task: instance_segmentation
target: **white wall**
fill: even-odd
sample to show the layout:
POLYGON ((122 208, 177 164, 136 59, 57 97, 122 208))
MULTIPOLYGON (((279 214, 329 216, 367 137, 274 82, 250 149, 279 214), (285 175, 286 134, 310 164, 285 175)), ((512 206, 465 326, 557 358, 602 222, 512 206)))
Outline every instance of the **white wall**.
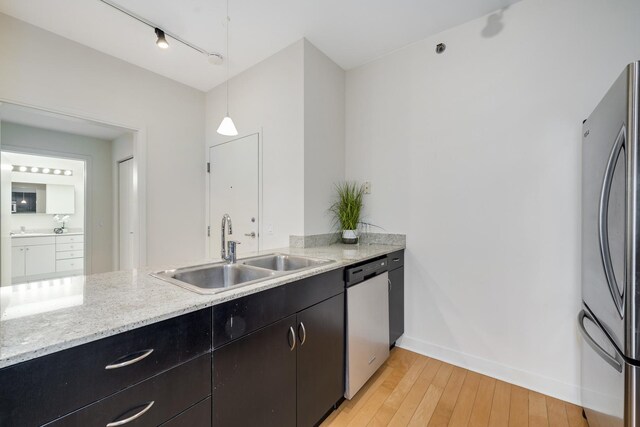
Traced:
POLYGON ((523 0, 503 12, 503 30, 493 37, 482 36, 488 18, 481 18, 422 41, 347 73, 346 94, 347 179, 372 180, 372 194, 365 198, 369 219, 390 231, 408 234, 406 265, 406 336, 401 345, 575 402, 579 400, 579 339, 575 321, 580 305, 580 165, 581 124, 629 61, 640 59, 640 3, 636 0, 523 0), (433 48, 441 41, 449 46, 444 54, 436 55, 433 48))
POLYGON ((332 230, 333 222, 327 211, 333 200, 335 192, 335 184, 345 179, 345 71, 309 42, 305 38, 304 43, 304 234, 309 235, 326 233, 332 230))
MULTIPOLYGON (((262 131, 263 187, 263 199, 261 248, 272 248, 288 246, 289 235, 304 233, 304 148, 303 63, 304 41, 300 40, 251 68, 232 78, 229 82, 229 112, 241 136, 262 131), (270 227, 274 233, 267 232, 270 227)), ((231 139, 217 135, 216 130, 225 114, 226 89, 224 83, 208 92, 206 98, 206 137, 207 157, 209 147, 231 139)), ((218 218, 212 221, 212 238, 219 239, 218 218)))
POLYGON ((176 262, 203 258, 204 254, 204 179, 205 173, 202 146, 204 139, 204 94, 201 92, 7 16, 0 14, 0 99, 76 114, 106 122, 126 125, 145 131, 147 153, 146 166, 146 187, 147 264, 157 266, 176 262), (182 202, 185 198, 194 202, 185 210, 182 202))
MULTIPOLYGON (((345 72, 306 39, 302 39, 230 80, 229 99, 230 113, 241 136, 262 130, 263 200, 262 248, 288 247, 289 235, 317 234, 331 231, 331 217, 326 213, 333 196, 335 183, 344 180, 344 90, 345 72)), ((207 147, 229 140, 217 134, 216 130, 225 112, 225 84, 215 88, 207 94, 207 147)), ((219 239, 217 222, 216 218, 212 222, 212 238, 219 239)))

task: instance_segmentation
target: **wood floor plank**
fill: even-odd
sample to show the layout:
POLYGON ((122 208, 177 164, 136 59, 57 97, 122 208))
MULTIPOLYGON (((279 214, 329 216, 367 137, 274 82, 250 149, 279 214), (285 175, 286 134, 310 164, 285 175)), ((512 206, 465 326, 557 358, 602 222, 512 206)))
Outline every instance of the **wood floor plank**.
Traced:
POLYGON ((509 425, 510 406, 511 398, 511 385, 502 381, 497 380, 496 383, 489 422, 489 427, 508 427, 509 425))
POLYGON ((370 427, 378 427, 387 426, 426 366, 430 358, 424 357, 420 357, 415 360, 413 364, 393 391, 376 413, 374 417, 369 424, 370 427))
POLYGON ((381 373, 370 386, 365 389, 364 386, 344 408, 332 423, 332 426, 337 427, 345 427, 358 415, 358 411, 364 406, 367 401, 377 390, 391 372, 393 368, 383 365, 379 371, 381 373))
POLYGON ((582 416, 582 409, 578 406, 482 375, 402 349, 394 348, 386 362, 350 401, 345 401, 322 423, 323 427, 367 426, 372 427, 398 426, 465 427, 590 427, 582 416))
POLYGON ((390 421, 388 426, 407 426, 430 385, 442 366, 445 366, 445 371, 448 370, 450 374, 453 369, 452 366, 431 358, 419 377, 414 384, 404 400, 390 421))
POLYGON ((528 427, 529 419, 529 413, 528 390, 514 385, 511 385, 511 395, 509 417, 509 427, 528 427))
POLYGON ((428 426, 433 427, 446 427, 450 421, 454 408, 468 371, 462 368, 454 367, 453 371, 435 410, 429 422, 428 426))
POLYGON ((468 424, 469 427, 487 427, 489 423, 494 395, 496 380, 492 378, 483 375, 481 378, 476 397, 468 424))
POLYGON ((545 396, 539 393, 533 391, 529 391, 529 427, 549 427, 547 408, 545 396))
POLYGON ((448 425, 452 427, 466 427, 469 423, 475 401, 482 376, 479 374, 474 372, 468 371, 456 402, 448 425))
POLYGON ((435 411, 439 401, 443 393, 444 389, 432 383, 428 388, 423 398, 410 421, 408 425, 410 427, 420 427, 428 425, 435 411))
POLYGON ((571 403, 565 402, 565 409, 568 419, 569 427, 588 427, 587 421, 584 418, 582 414, 582 408, 571 403))
POLYGON ((545 395, 549 425, 551 427, 569 427, 567 415, 564 402, 554 398, 545 395))
POLYGON ((357 415, 350 421, 349 426, 366 426, 374 417, 377 412, 391 394, 407 372, 416 358, 407 358, 402 356, 395 359, 397 363, 388 365, 393 369, 385 380, 375 392, 371 396, 359 411, 357 415))

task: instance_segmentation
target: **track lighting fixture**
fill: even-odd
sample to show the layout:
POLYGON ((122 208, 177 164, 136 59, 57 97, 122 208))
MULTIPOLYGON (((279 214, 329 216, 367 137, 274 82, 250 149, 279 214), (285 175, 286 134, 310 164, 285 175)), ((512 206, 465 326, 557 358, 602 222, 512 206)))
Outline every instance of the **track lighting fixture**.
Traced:
POLYGON ((221 65, 223 57, 218 53, 214 52, 210 52, 200 47, 181 38, 177 35, 163 29, 158 28, 158 25, 135 13, 119 5, 112 0, 98 0, 102 3, 153 29, 157 38, 156 43, 157 46, 163 49, 167 49, 169 45, 166 37, 169 36, 174 41, 182 44, 194 50, 199 52, 208 57, 210 63, 216 65, 221 65))
POLYGON ((157 37, 156 44, 159 48, 164 49, 168 49, 169 45, 166 39, 164 31, 158 28, 155 28, 155 33, 157 37))

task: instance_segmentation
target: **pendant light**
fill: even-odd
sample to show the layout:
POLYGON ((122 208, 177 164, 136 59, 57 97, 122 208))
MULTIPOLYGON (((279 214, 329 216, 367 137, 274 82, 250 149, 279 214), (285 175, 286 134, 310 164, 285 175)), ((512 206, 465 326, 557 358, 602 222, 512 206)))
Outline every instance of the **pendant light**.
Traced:
POLYGON ((229 101, 229 26, 230 22, 229 15, 229 9, 228 0, 227 0, 226 5, 226 22, 226 63, 227 67, 226 90, 226 114, 219 126, 216 133, 226 136, 234 136, 238 135, 238 132, 233 121, 229 115, 229 107, 228 109, 229 101))
POLYGON ((25 194, 23 191, 23 196, 21 202, 19 203, 23 204, 27 204, 27 202, 25 198, 25 194))

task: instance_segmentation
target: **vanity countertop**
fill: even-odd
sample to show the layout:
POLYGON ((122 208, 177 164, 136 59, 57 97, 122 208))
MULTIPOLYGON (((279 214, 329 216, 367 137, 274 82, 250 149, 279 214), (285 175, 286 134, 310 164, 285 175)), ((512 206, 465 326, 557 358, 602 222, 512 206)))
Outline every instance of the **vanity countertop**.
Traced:
MULTIPOLYGON (((104 273, 0 287, 0 368, 113 335, 149 324, 289 283, 308 277, 404 249, 404 246, 372 244, 368 245, 347 245, 338 244, 325 247, 272 249, 255 253, 242 258, 277 252, 333 260, 332 263, 266 280, 213 295, 201 295, 150 276, 149 272, 162 270, 168 267, 104 273)), ((174 268, 208 263, 219 261, 214 259, 209 261, 170 266, 174 268)))
POLYGON ((56 233, 51 230, 33 230, 23 232, 17 231, 11 233, 11 238, 17 238, 38 237, 61 236, 78 235, 82 235, 84 234, 83 230, 72 230, 62 233, 56 233))

